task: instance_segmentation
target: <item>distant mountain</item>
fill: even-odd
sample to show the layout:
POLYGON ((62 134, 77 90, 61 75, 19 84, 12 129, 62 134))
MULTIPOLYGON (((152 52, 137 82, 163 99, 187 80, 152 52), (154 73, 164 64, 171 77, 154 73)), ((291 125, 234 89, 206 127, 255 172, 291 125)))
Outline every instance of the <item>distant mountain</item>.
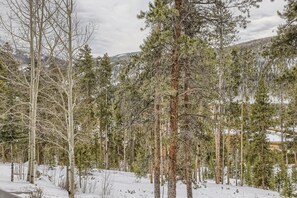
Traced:
MULTIPOLYGON (((265 37, 267 38, 258 39, 250 41, 237 44, 233 45, 233 46, 237 47, 241 47, 246 48, 246 47, 255 49, 256 50, 260 50, 269 45, 270 44, 273 37, 265 37)), ((112 62, 114 65, 115 70, 119 70, 120 68, 121 62, 126 61, 128 61, 130 57, 140 52, 131 52, 129 53, 124 53, 120 54, 110 57, 112 62)), ((15 50, 14 53, 15 57, 22 63, 24 64, 28 64, 30 62, 29 53, 24 50, 15 50)), ((0 37, 0 46, 4 45, 5 43, 0 37)), ((117 71, 114 73, 118 73, 118 71, 117 71)), ((43 57, 46 58, 46 56, 43 57)))
POLYGON ((272 39, 275 37, 267 37, 259 39, 258 39, 245 42, 244 42, 237 44, 233 45, 233 47, 248 48, 254 49, 255 50, 259 50, 264 48, 270 45, 272 41, 272 39))
POLYGON ((128 53, 125 53, 116 55, 111 57, 111 60, 113 63, 117 63, 122 61, 129 60, 130 57, 139 53, 140 52, 132 52, 128 53))
MULTIPOLYGON (((266 37, 264 38, 258 39, 244 42, 233 45, 232 46, 232 47, 247 48, 251 48, 255 50, 259 50, 264 48, 268 46, 270 46, 269 45, 274 37, 266 37)), ((125 53, 114 56, 111 57, 111 61, 114 63, 117 63, 121 61, 128 60, 131 56, 136 54, 140 52, 131 52, 129 53, 125 53)))

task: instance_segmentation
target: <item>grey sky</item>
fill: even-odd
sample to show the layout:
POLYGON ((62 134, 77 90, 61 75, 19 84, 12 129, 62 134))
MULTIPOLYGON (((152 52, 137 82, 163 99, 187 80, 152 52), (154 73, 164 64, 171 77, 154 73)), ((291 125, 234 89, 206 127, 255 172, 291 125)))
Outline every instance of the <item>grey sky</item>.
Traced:
MULTIPOLYGON (((109 1, 101 0, 77 0, 79 16, 81 17, 83 21, 93 21, 96 25, 96 29, 92 40, 90 43, 94 54, 99 55, 107 52, 111 55, 116 55, 122 53, 130 52, 139 50, 139 46, 147 34, 147 32, 143 32, 139 29, 144 26, 144 22, 136 17, 140 10, 147 10, 147 5, 150 0, 107 0, 109 1)), ((251 23, 249 24, 247 29, 240 31, 240 41, 245 41, 274 35, 276 32, 277 26, 283 22, 277 14, 277 10, 281 11, 285 3, 284 0, 276 0, 272 2, 269 0, 263 0, 259 8, 253 8, 251 11, 251 23)))
MULTIPOLYGON (((97 25, 92 39, 89 43, 95 55, 101 55, 107 52, 111 56, 123 53, 139 51, 139 47, 142 43, 147 34, 148 33, 140 30, 144 25, 144 21, 136 18, 137 14, 139 14, 141 10, 148 10, 148 4, 150 0, 77 0, 77 9, 79 18, 83 23, 90 21, 97 25)), ((253 8, 251 11, 251 22, 246 29, 240 31, 240 41, 245 41, 274 35, 276 32, 277 26, 283 22, 277 14, 277 10, 281 11, 285 4, 285 0, 274 0, 274 3, 269 0, 263 0, 259 8, 253 8)), ((2 15, 4 11, 1 7, 2 15)), ((4 0, 0 0, 1 3, 4 0)))

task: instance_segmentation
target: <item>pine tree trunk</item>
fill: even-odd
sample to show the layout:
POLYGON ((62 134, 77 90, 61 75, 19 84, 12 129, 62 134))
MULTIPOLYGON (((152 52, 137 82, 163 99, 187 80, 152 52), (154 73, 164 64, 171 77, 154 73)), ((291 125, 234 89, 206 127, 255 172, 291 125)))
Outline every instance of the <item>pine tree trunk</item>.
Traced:
POLYGON ((262 189, 265 189, 265 162, 264 164, 265 160, 263 159, 265 154, 264 151, 264 146, 262 141, 261 153, 262 159, 262 164, 261 162, 262 168, 262 189))
POLYGON ((152 185, 153 181, 153 175, 154 177, 153 172, 153 159, 150 159, 149 162, 149 166, 150 178, 150 182, 152 185))
MULTIPOLYGON (((160 130, 160 106, 160 100, 159 91, 160 90, 156 89, 155 94, 154 108, 155 122, 155 128, 154 133, 155 131, 154 138, 154 190, 155 198, 160 198, 160 154, 160 130)), ((159 76, 159 72, 157 72, 157 79, 159 76)))
POLYGON ((168 184, 168 198, 176 198, 176 183, 177 159, 177 155, 178 147, 177 149, 178 123, 178 90, 180 70, 181 69, 180 64, 180 48, 181 26, 181 10, 182 0, 175 0, 175 9, 179 12, 179 16, 176 16, 173 33, 174 33, 173 59, 173 63, 171 73, 171 88, 174 93, 170 97, 170 136, 169 159, 169 163, 168 184))
POLYGON ((231 147, 230 143, 231 144, 230 130, 228 127, 228 131, 227 144, 227 183, 229 186, 230 182, 230 177, 231 161, 230 157, 231 151, 230 152, 231 148, 231 147))
POLYGON ((95 135, 95 156, 96 168, 99 168, 99 159, 98 152, 99 142, 98 144, 99 140, 99 137, 97 132, 95 135))
POLYGON ((223 132, 222 135, 222 170, 221 183, 224 184, 225 169, 225 136, 223 132))
POLYGON ((295 151, 294 160, 295 158, 295 165, 297 168, 297 151, 295 151))
POLYGON ((237 148, 235 155, 235 162, 236 176, 235 174, 236 180, 236 187, 238 184, 238 150, 237 148))
POLYGON ((13 148, 13 143, 11 143, 10 147, 11 145, 11 152, 10 150, 11 154, 11 182, 14 182, 14 163, 13 148))
POLYGON ((6 162, 5 157, 5 146, 3 142, 2 147, 2 163, 5 163, 6 162))
POLYGON ((108 137, 108 127, 106 122, 105 137, 105 169, 108 170, 109 168, 109 152, 108 137))
MULTIPOLYGON (((164 178, 163 180, 164 176, 164 152, 162 144, 162 138, 164 131, 164 124, 161 124, 160 139, 160 174, 161 184, 163 187, 164 183, 164 178)), ((164 113, 162 108, 162 110, 162 116, 164 113)))
POLYGON ((220 143, 221 136, 219 126, 216 126, 215 139, 215 144, 216 164, 215 173, 216 184, 219 184, 220 182, 221 171, 219 170, 221 170, 220 155, 220 150, 221 146, 220 148, 221 141, 220 143))
POLYGON ((124 144, 123 142, 124 152, 123 150, 124 154, 123 152, 124 158, 124 164, 123 162, 124 166, 124 172, 128 171, 126 169, 126 129, 124 132, 124 144))
POLYGON ((198 180, 198 171, 199 167, 198 162, 199 164, 198 160, 198 156, 196 152, 195 157, 194 172, 194 180, 197 184, 198 180))
MULTIPOLYGON (((297 135, 295 131, 295 121, 293 124, 293 130, 294 134, 293 138, 296 139, 297 137, 297 135)), ((297 168, 297 148, 294 153, 295 153, 294 157, 295 161, 295 165, 297 168)), ((296 144, 296 143, 295 142, 295 144, 296 144)))
MULTIPOLYGON (((100 166, 100 168, 103 163, 103 125, 102 120, 103 116, 102 112, 101 112, 100 119, 100 145, 99 152, 100 166)), ((102 105, 101 108, 102 109, 102 105)), ((101 111, 102 111, 101 109, 100 112, 101 111)))
POLYGON ((133 163, 135 160, 135 134, 133 133, 131 141, 131 145, 130 158, 131 163, 133 163))
MULTIPOLYGON (((192 144, 190 134, 190 128, 189 126, 190 122, 188 117, 186 117, 185 120, 184 140, 185 160, 185 174, 187 193, 187 198, 191 198, 193 197, 192 188, 192 178, 191 159, 191 152, 190 147, 192 144)), ((189 98, 189 89, 190 91, 189 79, 190 77, 189 68, 186 68, 185 76, 185 80, 184 91, 185 92, 184 97, 184 104, 185 112, 189 112, 190 111, 189 98)))
POLYGON ((243 151, 244 147, 243 143, 244 145, 244 103, 242 100, 241 109, 241 125, 240 142, 240 161, 241 159, 240 166, 240 185, 243 186, 244 181, 243 177, 244 173, 244 153, 243 151))

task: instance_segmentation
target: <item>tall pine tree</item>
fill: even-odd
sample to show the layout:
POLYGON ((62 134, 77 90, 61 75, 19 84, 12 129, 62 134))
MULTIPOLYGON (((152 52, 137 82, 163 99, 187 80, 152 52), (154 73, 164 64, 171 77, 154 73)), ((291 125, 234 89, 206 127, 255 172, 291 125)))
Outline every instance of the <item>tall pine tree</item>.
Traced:
POLYGON ((251 156, 250 160, 252 161, 253 169, 253 180, 254 180, 253 184, 258 187, 262 187, 264 189, 269 186, 269 182, 270 176, 272 169, 270 161, 270 155, 269 144, 266 139, 266 132, 270 125, 271 127, 271 119, 272 109, 270 105, 269 99, 268 90, 266 86, 264 75, 262 74, 260 78, 255 96, 255 101, 252 106, 251 119, 251 131, 253 132, 251 136, 250 152, 249 152, 251 156))

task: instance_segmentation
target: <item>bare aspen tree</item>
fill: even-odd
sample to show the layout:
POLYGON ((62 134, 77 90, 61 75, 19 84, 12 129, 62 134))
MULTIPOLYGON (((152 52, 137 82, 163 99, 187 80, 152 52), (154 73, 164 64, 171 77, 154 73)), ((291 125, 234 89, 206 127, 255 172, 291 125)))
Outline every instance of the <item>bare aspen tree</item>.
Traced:
POLYGON ((57 68, 60 72, 60 76, 63 81, 61 84, 55 83, 56 86, 66 94, 66 100, 62 95, 61 98, 62 102, 58 102, 56 103, 63 107, 65 118, 65 126, 67 133, 66 135, 60 134, 67 137, 67 143, 68 165, 69 169, 67 171, 69 176, 68 181, 69 186, 68 189, 70 198, 74 198, 75 159, 74 150, 75 145, 74 124, 74 119, 75 97, 74 88, 75 84, 74 75, 74 62, 76 55, 81 47, 84 46, 89 39, 92 33, 91 28, 81 29, 76 17, 75 12, 75 5, 76 5, 74 0, 56 0, 55 3, 58 9, 58 13, 55 15, 51 21, 51 29, 55 32, 56 38, 60 44, 61 51, 60 55, 63 59, 64 63, 64 68, 57 68), (64 72, 61 70, 67 70, 64 72))
POLYGON ((6 0, 5 4, 9 9, 10 13, 9 18, 9 22, 5 22, 2 17, 1 24, 11 37, 16 49, 20 48, 19 43, 24 43, 25 46, 29 47, 30 69, 30 79, 27 83, 25 78, 23 78, 24 82, 18 82, 28 86, 28 94, 30 99, 29 104, 29 146, 28 155, 29 163, 27 180, 31 183, 34 183, 35 173, 35 167, 34 169, 36 158, 36 131, 38 103, 37 101, 39 93, 40 72, 42 68, 46 63, 42 61, 44 43, 43 41, 47 34, 46 31, 46 24, 52 14, 47 12, 46 6, 50 6, 50 3, 43 0, 6 0))

